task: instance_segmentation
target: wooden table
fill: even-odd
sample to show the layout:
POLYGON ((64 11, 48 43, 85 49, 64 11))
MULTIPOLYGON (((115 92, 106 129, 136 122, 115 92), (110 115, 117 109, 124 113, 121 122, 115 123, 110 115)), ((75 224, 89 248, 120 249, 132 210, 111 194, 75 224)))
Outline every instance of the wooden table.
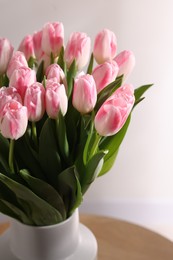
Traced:
MULTIPOLYGON (((167 239, 153 232, 141 227, 127 222, 106 217, 87 215, 81 215, 80 218, 81 222, 90 228, 97 238, 99 250, 98 255, 98 260, 173 260, 173 243, 167 239)), ((8 223, 0 223, 0 235, 8 229, 9 225, 8 223)))
POLYGON ((86 215, 81 215, 81 222, 90 228, 97 238, 99 250, 98 255, 98 260, 173 260, 173 243, 167 239, 151 231, 136 225, 123 221, 117 220, 112 218, 86 215))

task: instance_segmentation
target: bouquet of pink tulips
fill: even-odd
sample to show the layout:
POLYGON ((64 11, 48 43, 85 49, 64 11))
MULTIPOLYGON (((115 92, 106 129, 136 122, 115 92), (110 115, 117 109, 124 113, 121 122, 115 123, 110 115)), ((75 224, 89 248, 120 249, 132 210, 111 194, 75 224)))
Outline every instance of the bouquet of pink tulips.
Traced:
POLYGON ((125 83, 135 64, 135 59, 132 51, 124 51, 116 55, 117 49, 116 36, 111 30, 105 29, 98 33, 95 39, 93 48, 91 52, 91 39, 84 33, 78 32, 72 33, 66 45, 64 43, 64 29, 61 23, 46 23, 43 29, 31 35, 27 35, 20 44, 18 51, 14 51, 8 39, 0 38, 0 212, 15 218, 28 225, 49 225, 61 222, 70 216, 80 204, 84 194, 95 179, 109 171, 115 161, 119 147, 125 135, 129 125, 132 109, 143 99, 142 94, 152 85, 144 85, 134 90, 133 85, 125 83))

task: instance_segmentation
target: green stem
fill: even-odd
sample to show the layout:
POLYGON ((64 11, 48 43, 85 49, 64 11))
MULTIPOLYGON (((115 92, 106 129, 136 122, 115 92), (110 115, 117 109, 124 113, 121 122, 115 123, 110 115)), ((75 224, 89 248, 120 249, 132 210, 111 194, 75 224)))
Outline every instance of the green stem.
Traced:
POLYGON ((32 139, 34 143, 35 147, 37 147, 38 146, 37 135, 36 123, 34 122, 32 122, 32 126, 31 130, 32 132, 32 139))
POLYGON ((14 148, 15 140, 14 139, 12 140, 11 138, 10 142, 9 151, 9 167, 12 173, 14 173, 14 148))
POLYGON ((3 85, 3 75, 0 75, 0 89, 3 85))

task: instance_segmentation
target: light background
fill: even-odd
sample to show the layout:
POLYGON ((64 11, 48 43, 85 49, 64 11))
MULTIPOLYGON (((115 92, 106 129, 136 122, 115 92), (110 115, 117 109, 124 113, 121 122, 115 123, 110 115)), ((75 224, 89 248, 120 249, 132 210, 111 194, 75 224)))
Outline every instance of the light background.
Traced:
POLYGON ((154 83, 154 87, 145 94, 146 99, 135 109, 130 127, 119 153, 116 163, 111 171, 106 175, 96 180, 87 193, 80 211, 89 212, 117 217, 145 225, 151 226, 155 224, 168 226, 173 224, 173 135, 173 119, 172 117, 173 105, 173 17, 172 13, 173 7, 173 1, 169 0, 91 0, 84 1, 80 0, 67 1, 51 0, 47 1, 39 0, 32 0, 28 1, 24 0, 0 0, 0 36, 9 38, 12 44, 17 48, 22 38, 27 34, 32 34, 35 30, 39 30, 48 21, 60 21, 64 24, 66 41, 72 31, 84 31, 94 40, 95 35, 103 28, 107 28, 115 32, 118 40, 118 52, 126 49, 130 49, 135 53, 136 59, 136 66, 133 73, 129 79, 129 83, 133 83, 135 87, 145 84, 154 83))

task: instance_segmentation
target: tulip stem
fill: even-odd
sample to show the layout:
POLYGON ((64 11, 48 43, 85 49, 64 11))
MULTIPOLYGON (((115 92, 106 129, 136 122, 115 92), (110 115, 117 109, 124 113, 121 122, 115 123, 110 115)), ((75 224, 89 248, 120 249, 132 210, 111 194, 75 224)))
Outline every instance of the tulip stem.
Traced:
POLYGON ((32 129, 31 127, 32 135, 32 139, 36 148, 38 145, 37 138, 37 134, 36 123, 34 122, 32 122, 32 129))
POLYGON ((10 140, 9 151, 9 167, 12 173, 14 173, 14 148, 15 140, 13 139, 10 140))

